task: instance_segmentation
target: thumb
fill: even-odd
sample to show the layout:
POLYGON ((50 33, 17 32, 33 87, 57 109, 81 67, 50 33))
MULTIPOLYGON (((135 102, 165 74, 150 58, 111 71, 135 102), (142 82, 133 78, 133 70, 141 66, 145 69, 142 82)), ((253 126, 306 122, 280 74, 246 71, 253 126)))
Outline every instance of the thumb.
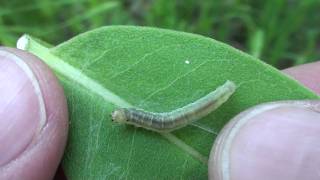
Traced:
POLYGON ((0 179, 52 179, 63 154, 64 149, 67 137, 67 129, 68 125, 67 120, 67 110, 66 101, 62 89, 57 80, 52 73, 38 58, 23 51, 15 49, 4 48, 0 48, 0 146, 0 179))
POLYGON ((224 179, 247 180, 270 180, 298 179, 319 180, 320 155, 320 143, 319 139, 320 133, 320 101, 285 101, 281 102, 269 103, 257 106, 239 114, 224 128, 216 141, 215 146, 210 154, 209 169, 209 175, 210 179, 220 180, 224 179))

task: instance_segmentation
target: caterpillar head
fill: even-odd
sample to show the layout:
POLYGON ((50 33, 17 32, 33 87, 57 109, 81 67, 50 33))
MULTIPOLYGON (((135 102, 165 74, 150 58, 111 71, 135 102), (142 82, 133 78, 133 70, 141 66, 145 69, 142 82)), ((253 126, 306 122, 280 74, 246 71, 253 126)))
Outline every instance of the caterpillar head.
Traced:
POLYGON ((111 115, 112 117, 112 121, 114 122, 121 123, 125 123, 127 120, 126 115, 123 109, 117 109, 113 111, 111 115))

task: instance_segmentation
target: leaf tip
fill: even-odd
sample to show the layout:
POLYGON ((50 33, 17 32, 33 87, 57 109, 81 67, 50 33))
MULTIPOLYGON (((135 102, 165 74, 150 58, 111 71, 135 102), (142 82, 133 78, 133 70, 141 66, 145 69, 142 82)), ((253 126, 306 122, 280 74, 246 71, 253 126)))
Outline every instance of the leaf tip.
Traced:
POLYGON ((29 42, 29 36, 26 34, 25 34, 19 38, 16 45, 17 48, 22 50, 26 50, 28 46, 29 42))

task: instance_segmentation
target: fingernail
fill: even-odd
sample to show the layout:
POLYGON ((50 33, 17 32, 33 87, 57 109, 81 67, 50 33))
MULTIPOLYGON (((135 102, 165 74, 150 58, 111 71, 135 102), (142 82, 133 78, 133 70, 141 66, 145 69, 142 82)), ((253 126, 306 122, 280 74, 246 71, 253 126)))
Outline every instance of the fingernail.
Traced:
POLYGON ((29 67, 22 59, 10 52, 0 49, 0 119, 0 166, 3 166, 18 157, 24 151, 37 135, 40 131, 46 120, 45 107, 39 84, 31 69, 29 67))
POLYGON ((319 179, 320 151, 320 113, 307 106, 302 103, 297 103, 297 105, 288 104, 279 106, 274 108, 268 108, 268 106, 262 106, 244 115, 239 115, 238 119, 236 117, 234 122, 225 129, 223 140, 220 139, 220 147, 216 147, 216 152, 211 156, 216 156, 215 158, 211 157, 210 160, 216 159, 215 165, 220 164, 220 168, 214 170, 220 176, 215 179, 221 179, 233 177, 240 179, 310 179, 319 179))

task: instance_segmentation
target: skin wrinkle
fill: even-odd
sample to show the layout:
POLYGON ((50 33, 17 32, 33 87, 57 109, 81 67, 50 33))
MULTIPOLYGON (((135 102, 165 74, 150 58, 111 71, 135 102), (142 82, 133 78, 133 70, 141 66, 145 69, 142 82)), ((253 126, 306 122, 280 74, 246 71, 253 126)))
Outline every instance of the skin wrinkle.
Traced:
POLYGON ((15 95, 13 96, 12 97, 12 98, 7 100, 8 104, 3 105, 6 107, 6 108, 3 108, 3 111, 13 103, 14 101, 12 100, 16 99, 16 98, 19 94, 20 93, 26 88, 24 87, 28 85, 26 81, 25 84, 21 85, 19 89, 15 95))

